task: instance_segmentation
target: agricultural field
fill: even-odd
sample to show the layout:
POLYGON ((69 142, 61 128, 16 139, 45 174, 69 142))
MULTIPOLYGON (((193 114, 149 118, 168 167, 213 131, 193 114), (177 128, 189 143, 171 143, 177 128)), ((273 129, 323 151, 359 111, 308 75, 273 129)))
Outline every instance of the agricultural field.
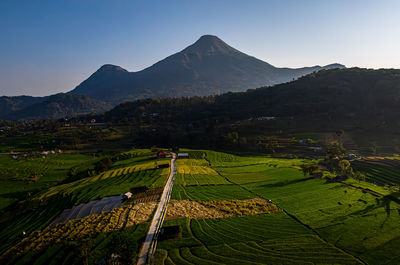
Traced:
POLYGON ((191 200, 195 201, 210 200, 215 200, 238 199, 246 199, 258 197, 237 185, 231 185, 210 185, 194 186, 190 186, 174 185, 172 194, 171 199, 180 200, 191 200))
MULTIPOLYGON (((356 186, 356 181, 349 180, 344 183, 334 183, 324 179, 311 179, 304 176, 300 169, 300 165, 304 163, 316 163, 312 161, 299 159, 280 159, 263 156, 248 157, 209 151, 197 151, 197 157, 208 161, 210 167, 227 180, 230 184, 220 185, 206 185, 188 186, 178 185, 174 186, 173 199, 199 201, 236 199, 253 198, 260 197, 273 202, 293 219, 303 226, 319 240, 326 241, 328 245, 337 247, 364 262, 371 264, 398 264, 400 253, 395 247, 400 241, 400 205, 396 202, 383 196, 377 197, 357 187, 372 187, 368 182, 358 181, 356 186), (383 253, 395 253, 390 257, 383 253), (347 186, 351 181, 355 187, 347 186)), ((207 256, 222 254, 217 252, 206 255, 193 257, 194 253, 193 246, 189 245, 172 251, 167 250, 158 252, 160 262, 165 264, 208 263, 207 256)), ((398 160, 381 160, 369 166, 370 177, 385 179, 386 184, 395 183, 398 160)), ((219 234, 226 236, 228 232, 220 232, 219 228, 213 234, 216 238, 215 244, 217 244, 219 234)), ((228 238, 221 241, 230 245, 228 238)), ((211 248, 201 242, 209 252, 211 248)), ((382 195, 393 195, 393 193, 387 192, 382 195)), ((258 262, 250 258, 246 261, 258 262)), ((217 264, 223 261, 216 259, 217 264)), ((240 242, 230 242, 235 245, 240 242)), ((241 245, 240 250, 245 247, 241 245)))
POLYGON ((50 187, 67 179, 71 168, 74 167, 81 170, 91 166, 93 161, 92 157, 88 155, 78 154, 59 154, 49 155, 44 158, 40 157, 13 159, 9 154, 0 154, 0 210, 20 199, 30 196, 39 191, 50 187))
POLYGON ((303 264, 308 263, 341 264, 361 264, 357 259, 343 252, 332 245, 323 241, 303 226, 283 213, 273 213, 275 214, 217 219, 181 219, 166 221, 165 226, 179 225, 182 232, 178 238, 170 239, 159 242, 155 260, 155 264, 259 264, 303 264))
MULTIPOLYGON (((134 150, 113 156, 114 161, 111 169, 93 175, 93 165, 102 158, 93 159, 91 155, 63 155, 73 161, 80 159, 80 163, 69 163, 69 159, 55 158, 62 155, 54 155, 53 163, 47 163, 45 172, 58 180, 51 186, 46 186, 38 193, 18 202, 18 211, 7 211, 1 217, 0 239, 2 242, 0 252, 6 256, 18 257, 7 264, 30 264, 34 259, 37 264, 49 262, 52 256, 62 256, 71 262, 78 264, 82 262, 75 260, 80 245, 87 241, 96 241, 98 236, 117 233, 118 239, 122 234, 126 240, 132 240, 131 236, 124 231, 130 230, 139 223, 149 221, 156 205, 155 200, 159 197, 169 173, 169 159, 159 159, 155 160, 149 157, 150 150, 134 150), (121 199, 120 195, 136 187, 148 187, 144 194, 136 194, 127 202, 120 207, 121 199), (92 171, 88 176, 68 181, 67 177, 61 178, 62 174, 67 175, 73 167, 78 172, 86 167, 92 171), (75 205, 79 205, 79 209, 75 207, 65 213, 68 218, 53 226, 49 225, 65 210, 75 205), (119 203, 112 199, 109 203, 103 200, 92 201, 113 195, 117 195, 119 203), (82 163, 82 157, 87 158, 88 167, 82 163), (57 175, 52 175, 52 168, 59 170, 57 175), (75 250, 68 255, 68 249, 75 250), (66 249, 58 254, 60 248, 66 249), (161 167, 164 163, 168 167, 161 167)), ((136 249, 131 255, 135 256, 140 246, 140 240, 145 234, 145 229, 140 229, 140 237, 134 236, 136 249)), ((92 259, 90 264, 95 263, 100 259, 98 246, 96 242, 91 248, 96 259, 92 259)), ((103 248, 103 254, 111 248, 116 248, 115 244, 111 246, 109 241, 103 248)), ((40 166, 40 160, 33 162, 32 168, 40 166)))
POLYGON ((203 159, 182 159, 177 161, 177 169, 178 167, 177 174, 175 184, 178 185, 188 186, 193 185, 211 185, 230 184, 225 178, 221 176, 213 169, 209 167, 208 162, 203 159))
POLYGON ((156 206, 155 202, 142 205, 125 205, 124 207, 116 208, 111 211, 103 212, 100 214, 93 214, 81 219, 72 220, 65 223, 58 224, 54 227, 48 227, 40 231, 34 232, 32 233, 15 246, 8 250, 0 257, 0 261, 10 260, 13 257, 22 256, 32 251, 42 251, 46 249, 50 246, 65 241, 76 241, 91 237, 98 234, 110 232, 141 223, 148 222, 156 206))
POLYGON ((381 186, 388 185, 400 185, 400 160, 396 159, 382 158, 384 159, 366 159, 359 161, 353 161, 352 164, 353 168, 366 174, 367 179, 366 180, 381 186))
MULTIPOLYGON (((160 238, 155 258, 155 264, 380 264, 399 264, 400 224, 400 205, 388 195, 394 195, 382 185, 373 187, 372 179, 384 181, 386 185, 396 185, 398 159, 380 159, 364 161, 353 161, 355 169, 367 173, 367 182, 350 179, 340 184, 327 179, 306 177, 301 170, 301 165, 319 162, 305 159, 288 159, 265 156, 237 155, 205 150, 184 150, 189 153, 189 159, 177 159, 177 172, 164 227, 175 227, 179 233, 171 237, 160 238), (382 197, 366 192, 361 188, 366 188, 380 192, 382 197)), ((125 245, 120 241, 131 244, 129 259, 134 261, 149 224, 150 219, 171 168, 161 166, 169 163, 169 159, 152 159, 148 149, 130 151, 116 155, 111 168, 95 175, 68 181, 66 177, 54 182, 58 184, 43 188, 29 200, 39 206, 36 210, 24 212, 9 221, 1 222, 0 239, 3 243, 1 251, 4 257, 15 257, 5 264, 54 263, 77 264, 81 263, 94 264, 120 246, 125 245), (145 191, 135 195, 120 206, 120 202, 109 208, 100 199, 109 196, 118 196, 134 187, 146 187, 145 191), (62 211, 69 208, 65 213, 68 218, 58 224, 50 225, 62 211), (96 211, 104 208, 112 211, 96 211)), ((86 163, 71 164, 67 166, 86 168, 86 163)), ((92 156, 87 156, 87 165, 93 166, 92 156)), ((66 164, 64 174, 69 172, 66 164)))
POLYGON ((37 200, 44 200, 56 195, 71 196, 72 200, 76 204, 78 204, 102 198, 106 196, 118 195, 127 192, 131 188, 140 186, 157 187, 162 187, 165 183, 169 174, 169 168, 165 168, 159 169, 154 162, 147 162, 109 170, 92 177, 90 177, 50 188, 49 190, 37 196, 37 200))
POLYGON ((123 258, 123 262, 128 263, 132 262, 135 263, 137 259, 137 254, 141 246, 141 243, 144 239, 148 229, 148 223, 141 223, 141 224, 130 226, 120 230, 114 230, 110 232, 102 233, 92 236, 83 240, 67 241, 56 243, 49 247, 40 251, 30 251, 26 256, 15 256, 5 261, 1 264, 33 264, 44 265, 50 264, 55 265, 86 264, 97 264, 98 261, 105 259, 109 262, 111 262, 110 255, 115 252, 124 254, 123 258))
POLYGON ((283 211, 275 205, 263 199, 255 198, 256 199, 232 200, 199 201, 177 200, 171 200, 169 203, 166 215, 166 219, 189 218, 194 219, 217 218, 223 218, 237 216, 245 216, 273 213, 283 211))

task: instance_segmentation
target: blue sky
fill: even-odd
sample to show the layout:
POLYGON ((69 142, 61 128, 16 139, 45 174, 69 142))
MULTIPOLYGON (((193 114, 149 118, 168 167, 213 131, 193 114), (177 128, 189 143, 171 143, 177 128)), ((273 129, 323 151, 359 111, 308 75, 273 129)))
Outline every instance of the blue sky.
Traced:
POLYGON ((118 65, 130 71, 137 71, 149 66, 171 54, 179 51, 197 40, 201 35, 208 34, 216 35, 232 46, 248 54, 280 67, 297 67, 328 64, 338 62, 346 65, 373 68, 400 68, 400 1, 394 0, 325 0, 260 0, 242 1, 228 0, 198 1, 184 0, 180 1, 70 0, 34 1, 0 0, 0 95, 45 95, 69 91, 85 79, 102 65, 108 63, 118 65))

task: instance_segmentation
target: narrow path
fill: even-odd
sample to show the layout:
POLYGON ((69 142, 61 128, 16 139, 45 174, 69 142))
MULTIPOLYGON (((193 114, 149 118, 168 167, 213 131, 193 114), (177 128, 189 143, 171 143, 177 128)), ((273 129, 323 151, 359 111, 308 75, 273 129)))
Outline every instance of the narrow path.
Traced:
POLYGON ((154 215, 148 232, 146 238, 140 251, 138 260, 137 265, 144 265, 153 262, 153 256, 155 252, 157 246, 157 242, 158 236, 162 226, 171 194, 176 174, 176 155, 174 152, 171 161, 171 170, 170 175, 167 181, 162 194, 156 211, 154 215))

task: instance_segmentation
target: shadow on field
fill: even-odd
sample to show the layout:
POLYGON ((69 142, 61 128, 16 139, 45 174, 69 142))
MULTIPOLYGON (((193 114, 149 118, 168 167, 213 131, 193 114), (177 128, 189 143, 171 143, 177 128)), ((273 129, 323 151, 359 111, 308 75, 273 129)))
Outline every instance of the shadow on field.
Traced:
POLYGON ((266 187, 264 188, 271 187, 282 187, 284 186, 298 183, 313 179, 315 178, 304 178, 302 179, 298 179, 289 181, 285 181, 274 183, 261 185, 260 187, 266 187))
MULTIPOLYGON (((28 193, 27 191, 20 191, 18 192, 13 192, 1 194, 0 197, 5 198, 22 198, 26 197, 28 193)), ((32 193, 32 194, 37 191, 35 190, 31 191, 28 192, 33 192, 32 193)))

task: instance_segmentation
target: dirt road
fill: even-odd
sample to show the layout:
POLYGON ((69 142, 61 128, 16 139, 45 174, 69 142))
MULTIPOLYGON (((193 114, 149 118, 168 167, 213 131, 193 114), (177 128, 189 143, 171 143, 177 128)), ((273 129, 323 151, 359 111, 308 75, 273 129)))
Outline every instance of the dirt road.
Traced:
POLYGON ((171 172, 169 177, 167 181, 162 194, 156 211, 154 215, 147 235, 140 252, 138 260, 137 265, 144 265, 152 262, 153 256, 156 249, 158 236, 162 226, 171 194, 175 178, 176 172, 176 154, 173 154, 173 158, 171 160, 171 172))

